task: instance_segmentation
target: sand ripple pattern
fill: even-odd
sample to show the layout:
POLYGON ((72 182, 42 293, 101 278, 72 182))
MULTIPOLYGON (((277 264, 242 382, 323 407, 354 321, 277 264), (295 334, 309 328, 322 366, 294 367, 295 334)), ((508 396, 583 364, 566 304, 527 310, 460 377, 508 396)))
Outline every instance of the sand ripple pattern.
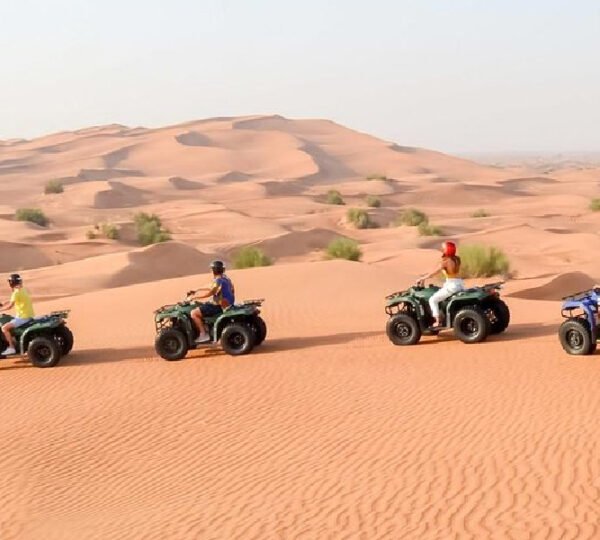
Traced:
POLYGON ((344 343, 310 342, 306 350, 268 350, 243 360, 217 355, 170 365, 150 359, 65 367, 54 370, 3 369, 1 379, 3 406, 0 410, 1 450, 0 527, 3 539, 126 538, 287 539, 342 538, 487 538, 594 539, 600 536, 600 382, 597 359, 568 362, 543 339, 526 343, 497 341, 467 349, 451 341, 443 345, 447 358, 437 356, 441 345, 427 344, 409 351, 391 348, 382 336, 353 334, 344 343))

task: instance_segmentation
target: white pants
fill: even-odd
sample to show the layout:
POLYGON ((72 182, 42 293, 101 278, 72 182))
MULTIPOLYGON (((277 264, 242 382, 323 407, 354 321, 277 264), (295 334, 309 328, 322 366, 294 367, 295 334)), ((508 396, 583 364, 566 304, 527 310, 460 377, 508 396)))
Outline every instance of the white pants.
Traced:
POLYGON ((431 296, 429 303, 433 318, 439 319, 440 314, 439 307, 440 303, 456 293, 465 289, 463 279, 453 278, 448 278, 441 289, 431 296))

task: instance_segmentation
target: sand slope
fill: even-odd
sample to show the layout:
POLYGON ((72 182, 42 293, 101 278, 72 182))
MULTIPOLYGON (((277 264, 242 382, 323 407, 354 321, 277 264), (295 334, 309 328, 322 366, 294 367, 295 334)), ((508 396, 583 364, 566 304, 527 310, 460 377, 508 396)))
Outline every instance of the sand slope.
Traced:
POLYGON ((249 357, 234 359, 215 352, 198 354, 178 364, 157 360, 152 351, 152 309, 207 279, 199 276, 103 291, 45 304, 44 308, 70 306, 79 348, 55 370, 40 370, 12 360, 0 363, 1 505, 0 528, 5 539, 264 538, 511 538, 538 537, 597 538, 600 515, 596 483, 600 470, 598 460, 598 360, 565 358, 556 341, 554 310, 533 308, 527 301, 510 299, 515 321, 509 334, 469 348, 450 339, 428 339, 412 349, 395 349, 383 335, 382 295, 400 285, 392 272, 360 264, 335 262, 292 265, 231 273, 242 296, 268 296, 263 312, 272 334, 262 349, 249 357), (369 285, 369 295, 347 294, 358 284, 369 285), (111 329, 99 329, 99 321, 115 324, 111 329))
POLYGON ((592 286, 598 274, 597 251, 600 213, 590 211, 589 200, 597 195, 598 167, 573 161, 485 166, 436 152, 384 141, 325 120, 293 120, 274 115, 207 119, 154 129, 110 125, 0 143, 0 226, 3 272, 21 271, 41 313, 58 308, 73 309, 69 323, 76 335, 76 350, 54 370, 42 370, 16 359, 0 361, 0 539, 302 539, 599 538, 600 532, 598 429, 600 384, 598 355, 582 358, 566 356, 557 342, 561 296, 592 286), (439 242, 448 236, 460 244, 477 243, 503 248, 511 262, 513 277, 503 293, 513 312, 510 331, 479 346, 466 346, 446 336, 427 338, 414 348, 394 348, 385 337, 384 295, 408 285, 439 262, 439 242), (229 262, 243 245, 257 245, 275 260, 275 266, 232 272, 239 298, 267 297, 263 310, 270 332, 265 345, 246 358, 227 357, 218 349, 193 353, 186 361, 171 363, 155 358, 153 309, 182 298, 187 290, 208 285, 208 261, 219 257, 229 262), (141 211, 158 215, 174 241, 141 248, 134 229, 134 215, 141 211), (338 235, 358 241, 365 262, 323 261, 326 245, 338 235), (421 208, 444 237, 421 236, 415 227, 393 227, 397 216, 408 207, 421 208), (48 228, 14 220, 19 207, 41 207, 50 219, 48 228), (349 208, 364 208, 378 227, 358 231, 346 218, 349 208), (119 227, 119 240, 87 239, 104 222, 119 227), (64 184, 64 193, 44 195, 44 185, 55 178, 64 184), (326 204, 330 188, 341 192, 345 205, 326 204), (380 208, 367 207, 367 196, 379 196, 380 208))

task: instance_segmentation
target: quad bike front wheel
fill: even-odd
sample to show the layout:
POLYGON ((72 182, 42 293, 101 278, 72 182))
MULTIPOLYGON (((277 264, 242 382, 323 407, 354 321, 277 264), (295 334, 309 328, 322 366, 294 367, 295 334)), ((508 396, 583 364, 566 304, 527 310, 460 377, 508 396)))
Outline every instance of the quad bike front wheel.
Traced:
POLYGON ((242 324, 230 324, 223 331, 220 339, 223 350, 228 354, 233 356, 244 355, 250 353, 254 347, 255 343, 255 337, 254 330, 242 324))
POLYGON ((593 353, 596 349, 596 343, 592 341, 592 336, 587 321, 575 318, 571 318, 563 322, 559 328, 559 339, 563 348, 568 354, 575 355, 588 355, 593 353))
POLYGON ((484 341, 490 333, 491 328, 491 324, 485 312, 480 308, 476 306, 472 306, 460 310, 455 316, 453 326, 455 336, 463 342, 467 344, 478 343, 484 341))
POLYGON ((417 320, 412 316, 405 314, 396 314, 389 319, 386 325, 386 332, 390 340, 393 344, 398 346, 405 345, 414 345, 420 341, 422 333, 417 320))
POLYGON ((61 348, 55 339, 42 336, 33 339, 29 344, 27 351, 28 358, 34 366, 44 368, 53 367, 57 365, 61 358, 61 348))
POLYGON ((183 359, 188 352, 188 346, 186 336, 179 330, 169 328, 163 330, 156 336, 155 343, 155 349, 158 355, 164 359, 170 361, 175 361, 183 359))

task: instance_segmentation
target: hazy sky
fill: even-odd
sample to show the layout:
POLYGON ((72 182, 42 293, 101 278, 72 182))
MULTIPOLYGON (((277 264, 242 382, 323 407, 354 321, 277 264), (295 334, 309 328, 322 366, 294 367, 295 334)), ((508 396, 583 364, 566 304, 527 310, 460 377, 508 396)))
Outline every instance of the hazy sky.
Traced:
POLYGON ((210 116, 274 113, 292 117, 324 117, 396 142, 453 152, 468 151, 525 150, 541 151, 600 150, 600 0, 74 0, 0 0, 0 138, 24 137, 106 123, 156 126, 210 116))

